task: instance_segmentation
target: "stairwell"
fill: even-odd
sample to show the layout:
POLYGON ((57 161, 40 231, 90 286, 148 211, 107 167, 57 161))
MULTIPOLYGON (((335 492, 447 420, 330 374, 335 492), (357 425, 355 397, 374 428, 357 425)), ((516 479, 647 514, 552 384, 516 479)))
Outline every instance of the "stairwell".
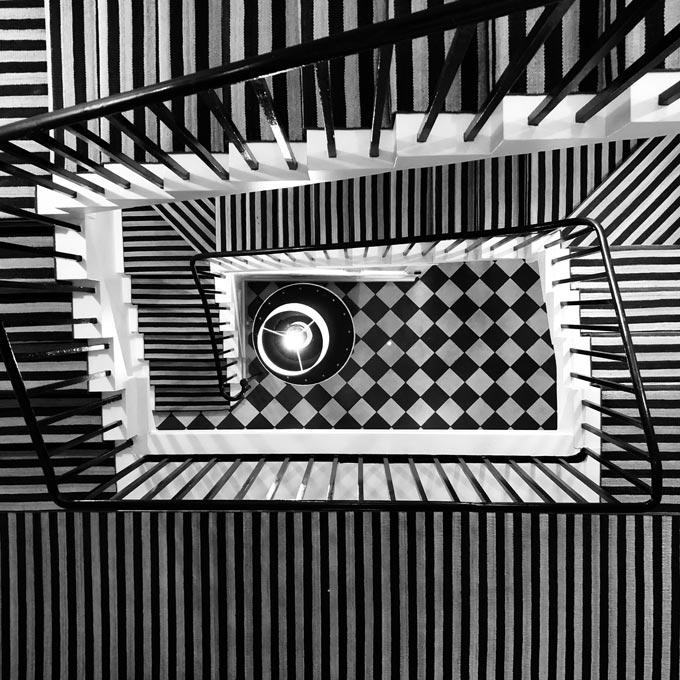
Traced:
MULTIPOLYGON (((676 603, 680 592, 677 564, 679 527, 675 517, 514 513, 255 512, 251 513, 0 513, 0 676, 18 678, 74 672, 89 677, 129 678, 138 673, 200 677, 298 676, 409 675, 546 677, 557 668, 569 674, 675 678, 678 674, 676 603)), ((170 13, 170 3, 158 3, 143 22, 136 8, 116 14, 111 3, 49 2, 53 61, 50 68, 55 108, 157 80, 283 45, 297 35, 287 22, 295 2, 261 5, 233 3, 229 24, 211 4, 183 2, 180 11, 170 13), (190 26, 210 23, 209 40, 190 26), (157 48, 171 38, 175 49, 169 54, 157 48), (185 26, 196 41, 180 37, 185 26)), ((638 204, 662 186, 664 208, 655 216, 619 221, 627 235, 614 254, 634 291, 623 291, 646 384, 664 386, 648 394, 665 459, 668 503, 677 503, 677 347, 675 266, 677 182, 652 179, 648 190, 644 172, 619 184, 610 212, 627 199, 638 204), (646 270, 656 274, 650 291, 646 270), (642 316, 663 326, 649 328, 642 316), (642 232, 658 240, 636 240, 642 232)), ((572 148, 562 156, 540 150, 536 174, 542 194, 558 198, 531 206, 494 200, 484 214, 490 225, 505 215, 522 218, 508 227, 551 218, 553 209, 572 211, 612 172, 597 174, 611 154, 584 154, 596 162, 575 179, 572 148), (567 184, 577 199, 560 195, 567 184)), ((518 88, 522 94, 543 92, 626 7, 579 2, 518 88)), ((83 307, 70 316, 71 295, 17 295, 13 289, 1 302, 17 333, 62 333, 59 340, 103 335, 83 307)), ((264 201, 255 212, 230 211, 216 229, 217 248, 276 246, 308 237, 301 212, 292 217, 293 235, 275 220, 264 201)), ((670 2, 649 4, 650 15, 580 88, 582 97, 616 76, 673 27, 678 8, 670 2)), ((610 131, 630 140, 674 131, 676 109, 657 110, 656 96, 668 83, 656 85, 635 118, 634 97, 623 97, 616 117, 600 120, 592 133, 597 145, 610 131)), ((21 439, 17 447, 2 442, 3 508, 51 508, 21 439)), ((444 53, 444 36, 433 36, 425 48, 396 54, 411 69, 394 94, 428 107, 444 53)), ((275 483, 291 499, 307 486, 310 460, 282 462, 267 480, 252 475, 258 461, 241 468, 231 490, 259 500, 275 483), (294 473, 284 484, 285 464, 294 473)), ((331 3, 309 2, 302 38, 380 20, 383 2, 364 3, 340 16, 331 3)), ((13 66, 45 42, 9 55, 9 72, 29 73, 27 84, 0 88, 2 106, 10 98, 9 120, 26 115, 36 103, 30 91, 46 81, 47 65, 38 55, 34 72, 13 66)), ((356 94, 365 79, 335 64, 333 73, 345 96, 333 99, 337 124, 366 124, 371 114, 356 94)), ((520 14, 496 22, 473 40, 502 37, 490 62, 500 74, 536 16, 527 21, 520 14)), ((451 497, 440 473, 429 465, 422 476, 407 463, 393 481, 407 499, 451 497)), ((320 103, 300 111, 294 75, 278 75, 272 89, 288 130, 323 114, 320 103)), ((0 241, 51 250, 53 229, 10 218, 1 222, 0 241)), ((121 307, 131 304, 133 286, 145 301, 154 282, 175 280, 176 270, 157 271, 150 256, 140 248, 138 264, 148 261, 153 275, 134 287, 135 271, 113 292, 121 307)), ((270 133, 245 89, 233 99, 232 115, 251 140, 270 133)), ((454 164, 431 171, 438 180, 461 169, 460 146, 447 146, 453 118, 440 118, 446 130, 426 152, 454 164)), ((173 107, 215 152, 224 141, 213 120, 206 135, 205 113, 188 101, 173 107)), ((43 29, 43 2, 10 0, 2 5, 30 31, 43 29)), ((478 105, 486 90, 468 78, 453 82, 450 113, 478 105)), ((257 153, 271 159, 268 176, 241 189, 265 189, 288 172, 270 141, 257 153)), ((336 139, 346 169, 358 148, 364 157, 369 135, 337 130, 336 139)), ((33 208, 33 188, 0 174, 0 193, 25 208, 33 208)), ((51 379, 82 379, 84 361, 50 357, 51 379)), ((168 148, 181 150, 174 135, 137 111, 133 120, 168 148)), ((85 189, 76 202, 56 204, 77 216, 95 206, 113 208, 85 189)), ((447 229, 463 216, 480 215, 480 200, 435 215, 447 229)), ((602 484, 619 498, 631 498, 635 489, 604 467, 602 484)), ((164 352, 162 327, 150 326, 146 347, 150 364, 164 352)), ((42 281, 54 280, 52 258, 20 261, 42 281)), ((633 417, 629 393, 604 390, 605 404, 633 417)), ((222 192, 225 186, 203 180, 201 166, 191 166, 201 183, 180 199, 222 192)), ((317 132, 319 177, 330 180, 325 131, 317 132)), ((108 462, 88 470, 82 488, 92 488, 111 474, 108 462)), ((342 494, 351 499, 369 466, 345 476, 342 494)), ((583 307, 583 323, 607 321, 609 306, 583 307)), ((146 204, 160 194, 144 182, 129 204, 146 204)), ((64 456, 64 468, 93 460, 102 450, 97 443, 88 455, 64 456)), ((16 408, 3 397, 2 427, 16 428, 16 408)), ((522 154, 527 131, 524 125, 503 149, 522 154)), ((632 436, 626 425, 602 416, 607 434, 632 436)), ((616 378, 610 362, 592 358, 594 375, 616 378)), ((321 237, 340 240, 361 232, 360 218, 355 231, 337 229, 321 237)), ((620 350, 603 331, 593 341, 603 351, 620 350)), ((245 160, 235 159, 230 171, 252 179, 245 160)), ((252 194, 234 194, 222 203, 244 207, 252 194)), ((3 281, 12 282, 15 266, 3 256, 3 281)), ((420 123, 408 121, 408 143, 419 156, 413 137, 420 123)), ((394 159, 379 158, 369 170, 390 170, 394 159)), ((301 78, 308 91, 315 92, 315 77, 309 70, 301 78)), ((601 298, 601 290, 581 284, 584 298, 601 298)), ((55 207, 54 196, 38 191, 48 213, 55 207)), ((619 452, 611 458, 630 471, 635 468, 619 452)), ((393 2, 388 11, 409 11, 412 3, 393 2)), ((416 211, 403 223, 429 225, 416 211)), ((99 227, 90 214, 84 229, 93 236, 99 227)), ((386 154, 394 151, 393 137, 383 133, 386 154)), ((488 469, 487 488, 503 492, 488 469)), ((433 163, 432 159, 411 159, 404 153, 404 164, 433 163)), ((129 306, 129 328, 136 332, 136 312, 129 306)), ((144 371, 137 341, 134 370, 144 371)), ((360 64, 375 78, 370 54, 360 64)), ((60 282, 89 283, 69 279, 62 260, 60 282)), ((474 74, 478 52, 463 67, 474 74)), ((178 395, 165 394, 166 405, 176 407, 178 395)), ((504 128, 509 133, 514 124, 508 107, 504 128)), ((666 59, 666 68, 677 67, 675 52, 666 59)), ((505 172, 508 166, 500 161, 489 172, 505 172)), ((76 293, 76 307, 93 297, 76 293)), ((52 415, 56 408, 53 400, 40 415, 52 415)), ((133 154, 129 139, 113 136, 133 154)), ((107 199, 122 194, 107 184, 107 199)), ((565 138, 587 128, 569 127, 565 138)), ((466 193, 459 180, 455 199, 466 193)), ((144 208, 132 219, 149 217, 144 208)))

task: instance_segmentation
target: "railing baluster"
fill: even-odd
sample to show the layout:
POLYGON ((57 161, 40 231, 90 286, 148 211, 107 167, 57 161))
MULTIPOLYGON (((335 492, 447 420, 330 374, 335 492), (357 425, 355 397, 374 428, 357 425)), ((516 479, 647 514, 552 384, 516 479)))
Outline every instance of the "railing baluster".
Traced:
MULTIPOLYGON (((119 491, 118 491, 110 498, 113 500, 119 500, 124 498, 158 473, 167 465, 169 458, 166 456, 149 469, 119 491)), ((86 498, 93 498, 93 494, 89 494, 86 498)))
POLYGON ((607 415, 620 421, 639 428, 642 429, 642 422, 635 418, 631 417, 599 404, 583 399, 582 404, 605 415, 607 415))
POLYGON ((297 170, 298 164, 286 134, 280 125, 274 109, 272 97, 268 86, 266 82, 263 78, 248 81, 255 93, 266 120, 282 153, 287 165, 290 170, 297 170))
POLYGON ((395 492, 394 485, 391 473, 390 463, 387 457, 384 457, 383 460, 384 469, 386 481, 389 497, 392 502, 396 501, 396 497, 395 492))
POLYGON ((302 478, 296 495, 296 501, 303 501, 309 483, 309 479, 311 474, 314 462, 314 458, 313 457, 309 459, 302 478))
POLYGON ((607 274, 604 272, 600 273, 583 275, 578 275, 552 281, 554 285, 569 283, 574 283, 603 280, 607 278, 607 274))
POLYGON ((647 493, 652 494, 652 487, 648 484, 618 465, 587 448, 586 449, 586 453, 602 465, 612 470, 642 490, 647 493))
POLYGON ((91 293, 95 293, 96 289, 89 286, 81 286, 55 282, 29 282, 13 280, 4 280, 0 282, 0 288, 9 291, 16 291, 20 292, 29 291, 44 293, 52 293, 59 294, 68 292, 91 293))
POLYGON ((448 253, 455 248, 461 245, 466 239, 465 239, 461 237, 457 239, 451 244, 444 249, 444 254, 448 253))
POLYGON ((241 459, 237 458, 220 477, 206 496, 205 500, 208 501, 214 499, 238 468, 241 463, 241 459))
POLYGON ((149 109, 155 114, 157 118, 165 124, 170 130, 181 138, 185 143, 217 177, 225 181, 229 179, 229 174, 226 170, 191 132, 178 120, 164 103, 158 102, 149 105, 149 109))
POLYGON ((112 477, 106 480, 88 493, 85 497, 85 499, 94 499, 118 481, 126 476, 147 462, 146 457, 140 457, 132 463, 121 470, 112 477))
POLYGON ((472 241, 472 243, 467 246, 463 251, 467 254, 481 245, 488 240, 488 237, 482 237, 472 241))
POLYGON ((157 485, 143 496, 141 500, 150 500, 182 474, 195 460, 191 457, 190 457, 178 466, 157 485))
POLYGON ((645 460, 649 459, 649 454, 638 447, 622 440, 617 437, 606 433, 600 429, 596 428, 588 423, 582 423, 581 428, 597 436, 601 439, 621 449, 634 454, 640 456, 645 460))
POLYGON ((28 151, 10 142, 0 143, 0 150, 12 156, 17 163, 22 164, 32 165, 50 174, 58 176, 66 180, 98 194, 105 194, 105 188, 93 183, 85 178, 65 169, 59 167, 47 160, 42 158, 38 153, 28 151))
POLYGON ((257 464, 245 482, 242 487, 237 493, 234 498, 234 500, 242 500, 253 485, 266 461, 266 458, 260 458, 257 464))
POLYGON ((210 89, 199 93, 199 97, 204 104, 209 108, 226 134, 229 141, 238 151, 250 169, 257 172, 259 164, 244 138, 229 116, 227 111, 219 97, 214 90, 210 89))
POLYGON ((419 474, 415 465, 413 458, 409 457, 408 460, 410 471, 414 480, 421 501, 426 502, 428 500, 419 474))
POLYGON ((122 421, 119 420, 85 433, 48 451, 50 457, 55 457, 75 447, 107 432, 122 426, 122 421))
POLYGON ((678 25, 654 43, 653 47, 645 53, 627 68, 604 89, 597 94, 580 109, 576 112, 575 119, 576 123, 585 123, 622 93, 633 85, 637 80, 663 62, 666 57, 680 47, 680 25, 678 25))
POLYGON ((616 322, 613 322, 609 324, 561 324, 561 329, 571 329, 587 331, 595 331, 612 332, 616 332, 618 326, 616 322))
POLYGON ((618 43, 624 39, 629 30, 635 26, 656 2, 656 0, 633 0, 629 5, 620 8, 614 21, 606 27, 597 40, 592 43, 590 47, 561 80, 546 96, 528 118, 528 125, 538 125, 586 77, 618 43))
POLYGON ((613 496, 593 482, 590 478, 585 475, 571 464, 559 458, 556 462, 564 469, 566 470, 580 481, 591 490, 601 497, 604 501, 614 504, 620 503, 613 496))
POLYGON ((201 468, 199 472, 194 475, 172 498, 173 501, 181 500, 183 498, 198 485, 198 484, 214 467, 218 463, 218 458, 213 458, 208 461, 208 463, 201 468))
POLYGON ((509 496, 512 502, 517 503, 521 503, 522 499, 516 492, 492 462, 487 459, 484 459, 484 465, 489 471, 499 484, 504 492, 509 496))
POLYGON ((65 387, 85 383, 101 377, 108 377, 111 375, 111 371, 107 370, 91 374, 62 380, 35 387, 27 389, 27 391, 30 396, 40 395, 46 393, 65 387))
POLYGON ((332 501, 334 498, 336 480, 337 474, 338 462, 338 458, 334 456, 332 463, 331 473, 329 481, 327 496, 327 501, 332 501))
POLYGON ((558 257, 552 259, 552 264, 562 261, 576 258, 593 253, 599 252, 600 250, 599 244, 595 246, 589 247, 577 250, 569 253, 562 256, 558 257))
MULTIPOLYGON (((556 239, 545 244, 544 249, 546 250, 565 241, 572 240, 584 236, 593 235, 593 230, 590 228, 586 228, 575 232, 571 232, 571 228, 563 228, 563 231, 567 229, 567 234, 560 233, 556 239)), ((539 234, 532 238, 532 239, 541 237, 543 235, 539 234)))
POLYGON ((469 142, 474 141, 479 132, 506 95, 527 67, 530 61, 544 44, 551 33, 559 24, 562 18, 572 4, 574 0, 564 0, 558 4, 546 7, 525 39, 523 47, 512 59, 495 84, 479 112, 475 116, 464 134, 464 141, 469 142))
POLYGON ((335 158, 337 155, 334 130, 334 120, 333 116, 329 66, 328 61, 318 62, 314 65, 318 90, 320 98, 325 130, 328 158, 335 158))
POLYGON ((593 376, 588 376, 572 372, 571 371, 570 376, 590 383, 595 386, 603 387, 617 391, 625 391, 633 394, 635 393, 635 389, 624 384, 593 376))
POLYGON ((278 489, 288 467, 290 461, 290 457, 286 457, 283 461, 277 472, 275 479, 271 486, 266 495, 266 500, 268 501, 273 499, 278 489))
POLYGON ((434 463, 438 473, 450 497, 453 502, 460 502, 458 495, 457 495, 450 479, 443 468, 439 459, 435 457, 434 459, 434 463))
POLYGON ((571 487, 554 472, 548 468, 544 462, 535 458, 531 458, 533 463, 544 475, 573 500, 578 503, 587 503, 586 499, 571 487))
POLYGON ((357 461, 357 482, 358 500, 363 502, 364 498, 364 477, 363 458, 359 457, 357 461))
POLYGON ((112 395, 99 400, 59 412, 51 416, 42 418, 37 421, 38 426, 45 427, 73 416, 89 412, 93 409, 122 400, 122 394, 118 394, 112 395))
POLYGON ((621 355, 603 351, 595 350, 587 350, 574 348, 570 348, 570 353, 606 359, 616 361, 621 363, 628 364, 625 355, 621 354, 621 355))
POLYGON ((78 262, 82 262, 82 256, 73 253, 63 252, 47 248, 28 246, 12 243, 0 242, 0 252, 12 252, 19 253, 22 258, 59 258, 72 260, 78 262))
POLYGON ((462 457, 458 457, 457 461, 474 490, 483 503, 491 503, 490 499, 477 479, 468 466, 466 462, 462 457))
POLYGON ((680 99, 680 81, 665 90, 659 94, 658 99, 658 106, 664 106, 669 105, 680 99))
POLYGON ((17 178, 30 184, 38 185, 50 190, 59 192, 73 198, 77 198, 77 192, 62 185, 56 183, 42 175, 33 174, 7 162, 0 160, 0 171, 17 178))
POLYGON ((386 104, 389 85, 389 75, 394 45, 387 45, 379 48, 378 55, 378 71, 376 80, 372 118, 371 138, 370 142, 369 153, 369 157, 378 157, 382 120, 386 104))
POLYGON ((426 142, 437 118, 444 106, 446 98, 455 77, 460 67, 476 30, 476 25, 470 24, 456 29, 437 82, 434 95, 429 104, 427 111, 424 115, 417 136, 417 142, 426 142))
POLYGON ((108 156, 128 168, 147 181, 162 189, 164 188, 164 184, 163 179, 152 172, 126 154, 117 150, 106 141, 83 126, 76 125, 65 128, 65 129, 81 140, 91 143, 108 156))
POLYGON ((92 467, 94 467, 106 461, 119 452, 128 448, 133 444, 133 439, 131 438, 103 453, 60 475, 58 481, 62 483, 70 480, 82 472, 92 467))
POLYGON ((115 114, 107 117, 111 125, 126 135, 141 148, 162 163, 181 179, 188 181, 190 180, 190 173, 157 144, 142 132, 131 122, 121 114, 115 114))
POLYGON ((51 151, 56 155, 70 160, 84 167, 88 168, 93 172, 103 178, 124 189, 130 189, 131 183, 102 165, 92 160, 86 155, 68 146, 44 133, 38 133, 33 135, 33 139, 40 144, 51 151))
POLYGON ((554 499, 515 461, 509 458, 508 463, 513 471, 528 485, 531 490, 541 498, 545 503, 555 503, 554 499))
MULTIPOLYGON (((31 212, 27 210, 6 205, 0 205, 0 213, 5 213, 13 216, 51 226, 56 226, 79 232, 82 230, 79 225, 67 222, 61 219, 31 212)), ((0 219, 0 224, 2 223, 0 219)))

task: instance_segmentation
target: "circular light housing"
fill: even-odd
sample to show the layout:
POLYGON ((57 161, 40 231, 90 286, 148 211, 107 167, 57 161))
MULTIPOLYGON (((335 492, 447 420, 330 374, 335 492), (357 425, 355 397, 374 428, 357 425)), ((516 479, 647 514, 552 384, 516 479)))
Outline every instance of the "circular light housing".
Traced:
POLYGON ((253 342, 258 358, 269 372, 287 382, 298 384, 314 384, 327 379, 338 373, 346 363, 353 350, 355 337, 351 314, 340 298, 326 288, 315 284, 293 284, 281 288, 267 298, 256 313, 253 325, 253 342))

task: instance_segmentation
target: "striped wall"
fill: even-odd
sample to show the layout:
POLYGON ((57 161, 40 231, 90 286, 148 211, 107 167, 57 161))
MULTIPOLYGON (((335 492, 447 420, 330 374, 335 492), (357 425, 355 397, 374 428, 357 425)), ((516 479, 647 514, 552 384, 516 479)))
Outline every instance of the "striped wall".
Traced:
POLYGON ((565 516, 362 513, 87 514, 55 513, 0 514, 0 676, 6 680, 42 678, 324 678, 622 678, 674 680, 679 676, 680 518, 676 516, 565 516))
MULTIPOLYGON (((5 0, 0 6, 0 126, 45 111, 48 105, 48 78, 44 0, 5 0)), ((6 201, 18 207, 33 208, 35 190, 33 185, 23 185, 22 181, 0 173, 0 201, 6 201)), ((36 171, 31 166, 27 170, 36 171)))
MULTIPOLYGON (((280 2, 252 2, 244 0, 136 0, 123 2, 119 0, 47 0, 52 41, 53 107, 58 108, 238 60, 300 42, 298 0, 284 0, 280 2)), ((261 114, 254 94, 242 84, 219 91, 235 123, 248 139, 273 139, 269 128, 261 114)), ((302 138, 300 74, 279 75, 269 81, 281 121, 294 141, 302 138)), ((198 105, 196 96, 172 103, 173 112, 213 151, 223 151, 224 145, 222 130, 206 108, 198 105)), ((151 115, 137 110, 132 119, 167 150, 184 151, 183 143, 151 115)), ((141 154, 123 135, 113 130, 110 138, 126 152, 141 154)), ((101 132, 109 136, 108 124, 103 122, 101 132)), ((99 123, 90 123, 97 132, 99 123)))
POLYGON ((601 222, 607 231, 610 243, 618 245, 626 244, 651 245, 680 245, 680 135, 650 139, 643 144, 578 207, 574 214, 578 216, 589 216, 601 222))
POLYGON ((635 149, 636 141, 623 141, 476 161, 432 168, 412 169, 303 187, 230 196, 218 199, 218 250, 278 247, 344 242, 349 243, 382 238, 512 227, 565 218, 635 149))

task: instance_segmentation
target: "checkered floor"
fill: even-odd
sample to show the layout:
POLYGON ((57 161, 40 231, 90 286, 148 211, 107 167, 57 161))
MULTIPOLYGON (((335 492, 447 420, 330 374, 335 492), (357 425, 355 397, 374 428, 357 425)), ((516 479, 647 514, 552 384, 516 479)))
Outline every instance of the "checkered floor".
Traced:
MULTIPOLYGON (((266 373, 253 353, 250 368, 252 374, 260 374, 247 398, 237 405, 232 412, 175 413, 161 419, 160 429, 326 428, 471 429, 554 429, 556 425, 555 363, 537 270, 530 265, 514 259, 494 262, 469 262, 430 267, 417 282, 331 283, 327 285, 343 299, 353 314, 357 339, 354 353, 340 374, 316 386, 292 386, 266 373)), ((282 283, 251 282, 248 286, 248 312, 251 319, 264 299, 282 283)))

